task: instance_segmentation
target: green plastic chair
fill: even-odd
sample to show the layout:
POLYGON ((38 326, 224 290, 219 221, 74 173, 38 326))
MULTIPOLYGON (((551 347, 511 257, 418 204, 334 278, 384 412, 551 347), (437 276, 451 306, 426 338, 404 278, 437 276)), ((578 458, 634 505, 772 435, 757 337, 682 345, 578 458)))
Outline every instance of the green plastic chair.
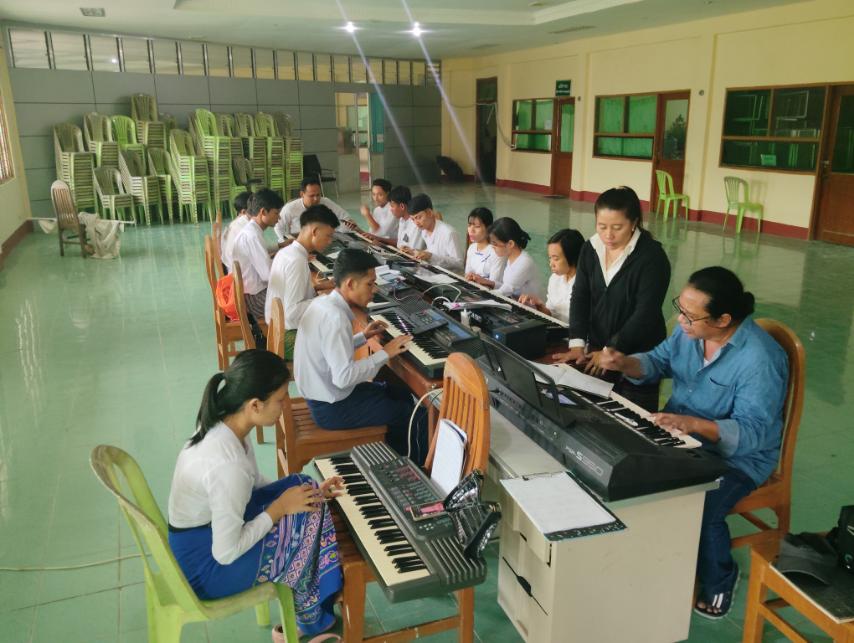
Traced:
POLYGON ((113 127, 114 139, 118 144, 120 150, 135 150, 144 155, 144 146, 138 141, 136 127, 135 123, 130 117, 122 115, 116 115, 111 118, 113 127))
POLYGON ((255 119, 253 115, 246 113, 236 113, 234 116, 236 125, 235 136, 240 137, 244 156, 251 162, 251 178, 256 180, 263 184, 267 182, 267 138, 256 135, 255 119))
POLYGON ((162 224, 164 220, 163 203, 159 180, 157 176, 147 171, 144 153, 140 151, 128 148, 120 151, 119 166, 123 189, 127 193, 132 195, 137 206, 142 208, 146 225, 151 225, 151 206, 157 206, 162 224))
POLYGON ((160 185, 161 200, 166 203, 169 222, 173 223, 173 211, 172 207, 173 199, 173 185, 169 167, 169 157, 165 149, 153 147, 147 149, 149 171, 157 177, 160 185))
POLYGON ((193 223, 198 223, 198 216, 197 209, 200 204, 206 206, 209 217, 213 218, 213 203, 207 159, 197 151, 192 138, 188 132, 180 129, 172 129, 169 138, 170 142, 169 171, 174 185, 177 191, 179 207, 179 218, 182 217, 184 208, 189 209, 189 220, 193 223))
POLYGON ((95 210, 97 205, 94 181, 95 153, 86 151, 83 142, 83 138, 80 128, 75 124, 67 122, 54 125, 53 129, 56 175, 57 179, 65 182, 70 189, 79 211, 95 210))
POLYGON ((655 170, 659 197, 656 206, 656 214, 661 214, 661 205, 664 201, 664 219, 667 220, 669 216, 671 203, 674 205, 673 211, 674 217, 678 218, 678 211, 680 202, 684 205, 686 221, 688 219, 689 201, 689 195, 674 192, 673 180, 670 174, 661 170, 655 170))
POLYGON ((724 177, 727 207, 723 222, 723 229, 726 229, 726 222, 731 210, 735 209, 737 217, 736 224, 736 234, 740 234, 745 211, 753 211, 757 213, 757 231, 761 233, 761 226, 764 210, 763 205, 759 203, 750 201, 749 190, 749 184, 744 180, 740 178, 732 176, 724 177), (743 198, 739 197, 743 192, 743 198))
POLYGON ((214 600, 202 600, 197 597, 177 563, 168 544, 167 524, 136 461, 126 452, 114 446, 101 445, 94 448, 90 457, 90 465, 99 480, 116 499, 140 551, 143 563, 148 621, 149 643, 179 643, 183 624, 221 619, 255 606, 258 624, 265 627, 270 625, 269 600, 278 599, 286 640, 295 643, 298 639, 292 592, 286 585, 275 583, 264 583, 230 597, 214 600))
POLYGON ((217 203, 229 202, 230 196, 232 166, 231 168, 231 137, 225 136, 220 132, 216 117, 212 112, 203 108, 197 108, 190 120, 191 130, 196 141, 196 145, 205 157, 208 163, 213 200, 217 203))
POLYGON ((274 118, 269 114, 258 112, 255 117, 255 128, 256 136, 266 138, 267 187, 286 197, 286 174, 285 170, 286 156, 286 150, 285 139, 281 136, 274 118))
POLYGON ((122 179, 119 170, 111 167, 100 167, 95 170, 95 180, 96 190, 101 208, 101 213, 105 215, 110 219, 127 220, 119 216, 118 210, 130 209, 130 221, 134 221, 134 201, 132 195, 122 192, 122 179))
POLYGON ((88 150, 96 154, 96 167, 118 168, 118 145, 113 139, 113 131, 109 117, 95 112, 90 112, 84 116, 84 138, 88 150))

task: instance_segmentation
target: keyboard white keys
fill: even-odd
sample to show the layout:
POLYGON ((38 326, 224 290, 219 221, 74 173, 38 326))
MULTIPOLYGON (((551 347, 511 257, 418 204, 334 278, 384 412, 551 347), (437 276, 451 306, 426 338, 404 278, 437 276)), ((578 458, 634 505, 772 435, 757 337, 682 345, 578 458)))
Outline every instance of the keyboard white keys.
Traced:
MULTIPOLYGON (((422 340, 416 336, 408 345, 407 351, 412 357, 425 366, 435 366, 444 364, 446 361, 446 356, 435 356, 430 354, 419 344, 422 340)), ((391 320, 382 314, 378 313, 370 315, 371 319, 382 321, 387 325, 386 332, 393 337, 397 337, 404 334, 391 320)))
MULTIPOLYGON (((384 510, 381 501, 371 492, 360 491, 360 495, 354 496, 347 491, 335 499, 346 518, 355 541, 360 543, 376 571, 385 585, 390 587, 403 583, 429 577, 430 573, 403 534, 390 536, 397 528, 393 526, 393 520, 384 510)), ((315 459, 315 464, 320 474, 324 479, 330 477, 355 470, 355 465, 345 467, 329 458, 315 459)), ((344 474, 353 481, 347 486, 367 484, 364 478, 357 472, 344 474)))
MULTIPOLYGON (((647 421, 652 422, 651 418, 652 414, 647 411, 630 400, 613 391, 609 395, 610 399, 620 404, 630 411, 636 414, 647 421)), ((702 446, 701 442, 692 436, 675 430, 659 427, 663 430, 668 432, 676 439, 681 440, 683 444, 673 445, 677 448, 698 448, 702 446)), ((617 416, 619 420, 637 430, 638 424, 627 415, 620 415, 619 411, 612 411, 611 414, 617 416)))

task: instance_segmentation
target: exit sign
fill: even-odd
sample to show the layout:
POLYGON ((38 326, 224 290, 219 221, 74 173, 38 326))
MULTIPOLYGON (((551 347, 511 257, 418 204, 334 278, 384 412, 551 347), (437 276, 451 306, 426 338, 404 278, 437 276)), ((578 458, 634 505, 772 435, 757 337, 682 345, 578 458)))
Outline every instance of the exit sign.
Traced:
POLYGON ((571 80, 556 80, 555 95, 556 97, 571 96, 571 80))

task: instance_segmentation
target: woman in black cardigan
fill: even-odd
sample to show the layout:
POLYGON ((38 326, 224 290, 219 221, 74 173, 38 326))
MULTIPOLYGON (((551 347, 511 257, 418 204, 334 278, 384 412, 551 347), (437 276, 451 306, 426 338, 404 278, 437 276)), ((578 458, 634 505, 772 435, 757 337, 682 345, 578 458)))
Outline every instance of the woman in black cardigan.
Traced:
POLYGON ((649 351, 666 338, 666 329, 662 306, 670 281, 671 267, 663 248, 642 225, 642 212, 637 194, 629 187, 611 188, 600 195, 595 204, 597 233, 585 243, 580 253, 570 307, 569 352, 555 355, 555 360, 585 365, 587 371, 618 381, 614 390, 650 411, 656 411, 658 406, 658 385, 636 386, 625 380, 617 380, 617 374, 605 373, 599 366, 600 352, 606 345, 626 354, 649 351))

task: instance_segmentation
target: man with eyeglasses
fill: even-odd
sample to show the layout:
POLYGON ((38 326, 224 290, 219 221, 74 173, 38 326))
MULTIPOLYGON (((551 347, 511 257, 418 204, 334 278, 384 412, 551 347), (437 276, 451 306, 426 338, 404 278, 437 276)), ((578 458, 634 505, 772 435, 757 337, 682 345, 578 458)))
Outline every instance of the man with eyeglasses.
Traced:
POLYGON ((730 609, 739 571, 730 551, 730 535, 725 519, 736 503, 766 481, 779 461, 782 429, 782 411, 786 393, 788 370, 786 354, 776 341, 753 321, 754 299, 733 272, 721 267, 711 267, 696 271, 672 303, 678 314, 679 327, 664 341, 651 351, 628 356, 606 347, 599 366, 622 373, 636 383, 647 383, 670 377, 673 381, 672 395, 663 412, 653 415, 653 420, 661 426, 694 435, 729 467, 722 477, 719 488, 707 493, 701 529, 697 568, 700 590, 694 610, 700 615, 712 619, 722 618, 730 609))

